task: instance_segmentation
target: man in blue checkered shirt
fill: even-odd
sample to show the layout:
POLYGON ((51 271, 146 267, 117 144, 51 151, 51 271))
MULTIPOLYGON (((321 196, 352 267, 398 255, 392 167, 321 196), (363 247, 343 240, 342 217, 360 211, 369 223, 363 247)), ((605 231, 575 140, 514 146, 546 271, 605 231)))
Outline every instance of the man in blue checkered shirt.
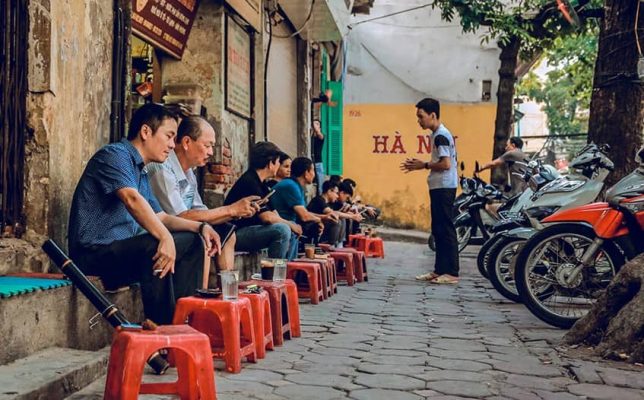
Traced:
POLYGON ((165 214, 151 191, 144 165, 152 162, 164 162, 175 145, 174 140, 177 130, 177 117, 161 105, 146 104, 132 116, 127 139, 104 146, 90 159, 74 193, 69 224, 69 248, 72 257, 85 274, 98 275, 108 289, 139 282, 141 287, 145 316, 159 324, 168 324, 172 322, 176 298, 192 295, 201 286, 204 261, 204 244, 208 254, 213 255, 219 251, 220 239, 210 225, 165 214))

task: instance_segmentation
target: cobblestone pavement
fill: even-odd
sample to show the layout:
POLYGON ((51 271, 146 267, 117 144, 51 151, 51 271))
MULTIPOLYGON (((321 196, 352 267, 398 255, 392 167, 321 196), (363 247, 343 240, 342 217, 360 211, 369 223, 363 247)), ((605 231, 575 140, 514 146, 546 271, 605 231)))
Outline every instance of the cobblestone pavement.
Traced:
POLYGON ((303 336, 287 342, 256 364, 244 364, 241 374, 215 373, 219 400, 261 399, 265 400, 292 399, 325 400, 329 399, 388 400, 483 398, 488 399, 606 399, 617 400, 644 399, 644 368, 605 361, 596 362, 571 356, 573 350, 557 347, 564 331, 551 328, 531 315, 523 306, 507 302, 476 272, 474 248, 463 253, 461 258, 462 280, 458 286, 434 286, 413 280, 414 275, 427 271, 431 261, 424 245, 387 242, 385 260, 369 259, 369 282, 352 287, 341 286, 338 294, 316 306, 301 304, 303 336))

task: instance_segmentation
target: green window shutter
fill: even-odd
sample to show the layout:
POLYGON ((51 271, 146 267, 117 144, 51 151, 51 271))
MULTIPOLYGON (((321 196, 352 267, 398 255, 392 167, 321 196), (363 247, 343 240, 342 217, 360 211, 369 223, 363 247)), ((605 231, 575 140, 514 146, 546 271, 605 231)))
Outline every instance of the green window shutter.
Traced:
MULTIPOLYGON (((329 89, 328 72, 328 56, 324 48, 322 50, 322 67, 320 81, 320 90, 323 94, 329 89)), ((326 135, 329 130, 329 107, 323 104, 320 109, 320 119, 321 131, 326 135)), ((325 166, 325 172, 328 176, 328 147, 327 140, 325 140, 322 153, 322 159, 325 166)))
POLYGON ((328 89, 332 91, 331 101, 336 106, 323 105, 323 109, 327 109, 327 124, 325 144, 327 154, 325 159, 327 164, 325 166, 327 175, 342 175, 343 171, 343 87, 342 82, 328 81, 328 89))

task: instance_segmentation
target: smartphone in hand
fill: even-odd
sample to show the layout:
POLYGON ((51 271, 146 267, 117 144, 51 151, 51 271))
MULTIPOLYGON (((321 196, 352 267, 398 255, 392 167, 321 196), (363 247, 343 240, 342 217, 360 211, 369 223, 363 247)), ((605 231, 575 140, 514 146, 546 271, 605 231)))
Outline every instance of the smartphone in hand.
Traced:
POLYGON ((273 188, 267 195, 262 198, 258 200, 254 201, 254 203, 260 206, 260 207, 268 203, 268 202, 270 198, 275 192, 275 191, 273 188))

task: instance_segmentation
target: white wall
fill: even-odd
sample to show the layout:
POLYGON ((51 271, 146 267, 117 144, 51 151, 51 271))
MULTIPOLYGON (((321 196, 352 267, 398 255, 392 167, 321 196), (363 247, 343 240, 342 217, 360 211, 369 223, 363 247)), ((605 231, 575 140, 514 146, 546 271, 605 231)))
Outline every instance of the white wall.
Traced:
MULTIPOLYGON (((449 23, 441 20, 440 9, 425 8, 354 26, 346 38, 348 45, 348 68, 345 103, 382 103, 386 104, 411 103, 425 96, 432 96, 444 102, 472 103, 481 102, 482 80, 492 80, 492 97, 491 102, 495 102, 498 81, 499 49, 495 42, 481 46, 481 34, 463 34, 459 23, 455 21, 449 23)), ((428 0, 377 0, 370 14, 352 17, 352 23, 427 4, 428 0)))

